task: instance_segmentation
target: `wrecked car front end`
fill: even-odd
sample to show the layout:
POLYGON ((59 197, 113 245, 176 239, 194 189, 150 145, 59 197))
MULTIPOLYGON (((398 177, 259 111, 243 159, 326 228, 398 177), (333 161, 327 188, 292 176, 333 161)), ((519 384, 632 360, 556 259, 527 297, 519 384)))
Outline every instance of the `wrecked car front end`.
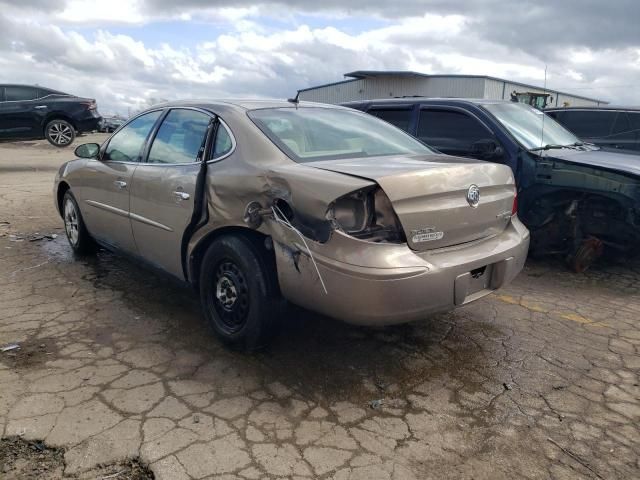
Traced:
POLYGON ((577 273, 586 270, 605 249, 633 255, 633 247, 640 242, 640 172, 640 168, 632 163, 625 164, 615 161, 624 154, 580 150, 563 152, 546 152, 535 158, 536 182, 527 190, 526 201, 521 210, 524 220, 532 232, 532 253, 555 253, 567 255, 571 266, 577 273))

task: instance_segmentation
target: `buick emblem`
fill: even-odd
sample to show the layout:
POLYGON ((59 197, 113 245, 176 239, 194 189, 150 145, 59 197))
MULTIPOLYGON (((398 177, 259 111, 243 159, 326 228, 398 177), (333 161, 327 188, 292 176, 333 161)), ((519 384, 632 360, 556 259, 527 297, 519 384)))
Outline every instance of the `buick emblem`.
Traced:
POLYGON ((467 201, 472 208, 477 208, 480 198, 480 191, 478 186, 474 184, 472 184, 469 188, 466 195, 467 201))

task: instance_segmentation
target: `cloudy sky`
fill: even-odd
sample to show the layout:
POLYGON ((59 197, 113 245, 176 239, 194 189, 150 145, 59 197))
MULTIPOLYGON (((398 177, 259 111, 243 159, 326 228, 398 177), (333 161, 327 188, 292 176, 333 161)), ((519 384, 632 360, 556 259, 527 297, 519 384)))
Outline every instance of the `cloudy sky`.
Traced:
POLYGON ((97 99, 102 113, 126 113, 128 108, 134 110, 160 99, 195 97, 291 97, 297 89, 343 79, 344 72, 379 69, 412 70, 427 73, 447 73, 491 75, 542 85, 547 64, 547 87, 619 103, 640 104, 640 0, 497 1, 493 0, 274 0, 259 2, 252 0, 56 0, 0 0, 0 82, 34 83, 97 99))

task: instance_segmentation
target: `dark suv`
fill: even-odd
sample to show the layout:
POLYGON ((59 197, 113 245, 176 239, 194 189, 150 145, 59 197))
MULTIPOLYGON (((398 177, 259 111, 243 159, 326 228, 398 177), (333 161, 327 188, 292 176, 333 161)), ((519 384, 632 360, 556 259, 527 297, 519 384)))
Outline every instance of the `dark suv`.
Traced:
POLYGON ((63 147, 72 143, 77 133, 96 130, 101 119, 94 99, 81 98, 61 92, 37 86, 0 84, 0 139, 20 139, 45 138, 54 146, 63 147))
MULTIPOLYGON (((601 254, 605 246, 632 253, 640 240, 640 157, 603 150, 596 146, 584 143, 554 120, 539 110, 521 103, 487 100, 405 98, 346 103, 345 106, 362 110, 394 124, 445 154, 476 158, 509 165, 514 172, 518 189, 519 215, 531 232, 531 251, 535 252, 565 254, 575 271, 583 271, 601 254)), ((491 197, 492 191, 482 191, 481 195, 491 197)))
POLYGON ((596 108, 582 107, 548 108, 544 111, 583 140, 608 149, 615 149, 625 152, 636 153, 640 152, 640 108, 600 107, 596 108))

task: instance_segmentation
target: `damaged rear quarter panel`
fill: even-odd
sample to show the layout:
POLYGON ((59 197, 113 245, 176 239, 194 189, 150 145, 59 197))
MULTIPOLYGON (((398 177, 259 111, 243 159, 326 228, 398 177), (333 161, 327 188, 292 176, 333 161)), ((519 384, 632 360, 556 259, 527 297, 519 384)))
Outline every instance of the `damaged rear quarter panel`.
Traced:
MULTIPOLYGON (((244 221, 247 205, 257 201, 263 208, 269 209, 277 198, 286 201, 294 213, 294 225, 309 235, 307 242, 311 245, 318 243, 312 235, 318 225, 329 225, 325 217, 329 204, 338 198, 355 190, 371 186, 374 182, 343 174, 315 169, 295 162, 284 155, 247 117, 243 110, 230 108, 226 111, 217 112, 230 128, 236 140, 236 149, 231 155, 218 162, 212 161, 208 164, 205 195, 208 218, 207 223, 197 230, 189 241, 188 258, 192 257, 199 244, 221 229, 230 227, 250 229, 244 221)), ((264 221, 256 231, 273 238, 274 242, 292 246, 294 239, 300 241, 296 234, 272 221, 264 221)), ((190 276, 192 281, 197 280, 191 267, 190 276)))

